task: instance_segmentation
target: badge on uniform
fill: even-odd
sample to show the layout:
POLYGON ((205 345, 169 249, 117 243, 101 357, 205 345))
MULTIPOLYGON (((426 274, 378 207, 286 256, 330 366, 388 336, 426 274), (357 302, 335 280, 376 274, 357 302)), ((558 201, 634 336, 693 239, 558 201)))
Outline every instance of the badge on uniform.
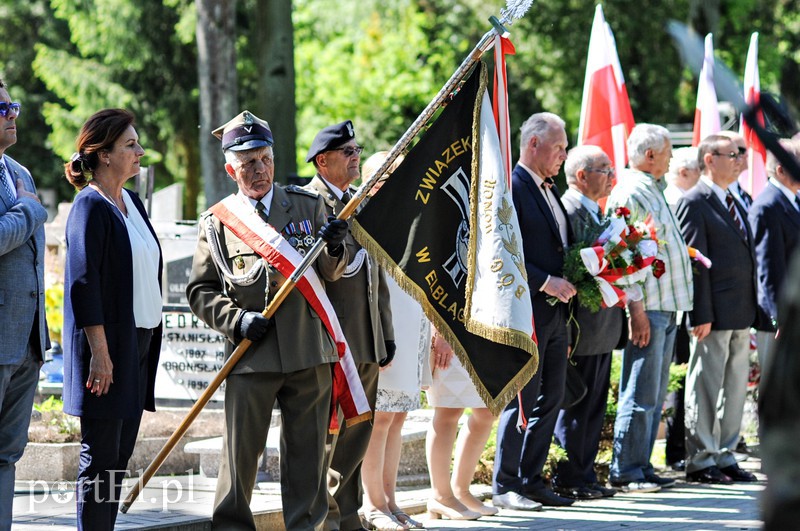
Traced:
POLYGON ((310 220, 306 219, 298 222, 290 222, 283 230, 283 236, 289 243, 302 256, 306 255, 307 250, 313 247, 316 240, 313 234, 313 227, 310 220))
POLYGON ((234 263, 237 269, 242 270, 245 268, 245 264, 244 259, 241 255, 234 257, 234 263))

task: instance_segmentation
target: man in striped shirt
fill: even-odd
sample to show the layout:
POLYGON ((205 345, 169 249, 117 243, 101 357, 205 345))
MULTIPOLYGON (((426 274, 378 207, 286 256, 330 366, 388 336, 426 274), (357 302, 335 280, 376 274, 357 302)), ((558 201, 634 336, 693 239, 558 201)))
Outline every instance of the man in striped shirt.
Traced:
POLYGON ((676 312, 692 310, 693 287, 690 260, 679 226, 664 197, 665 178, 672 152, 668 131, 663 127, 650 124, 639 124, 632 131, 627 142, 630 169, 622 174, 607 203, 610 216, 620 206, 630 210, 632 219, 643 219, 650 214, 657 231, 657 238, 664 243, 659 249, 658 258, 665 263, 665 272, 658 279, 648 272, 643 288, 644 300, 628 302, 629 326, 629 340, 623 354, 618 406, 614 432, 614 448, 610 474, 611 485, 625 492, 651 492, 674 485, 674 480, 657 476, 650 460, 655 441, 669 379, 669 371, 676 331, 676 312))

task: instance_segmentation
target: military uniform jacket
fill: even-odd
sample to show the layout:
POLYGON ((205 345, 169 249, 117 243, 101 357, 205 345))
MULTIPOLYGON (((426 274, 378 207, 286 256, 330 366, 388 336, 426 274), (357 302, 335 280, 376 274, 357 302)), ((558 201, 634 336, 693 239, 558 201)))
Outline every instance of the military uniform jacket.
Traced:
MULTIPOLYGON (((187 297, 192 310, 204 322, 227 337, 226 359, 235 348, 236 327, 244 311, 263 311, 268 303, 286 279, 207 211, 201 217, 198 242, 187 287, 187 297), (255 266, 260 268, 250 284, 234 281, 222 274, 212 257, 207 231, 212 231, 217 237, 221 258, 234 275, 243 276, 255 266)), ((250 347, 232 372, 237 373, 269 372, 290 373, 326 363, 338 362, 336 346, 319 317, 299 291, 293 289, 274 314, 265 337, 250 347)), ((321 198, 316 194, 291 186, 284 188, 273 184, 275 188, 269 214, 269 223, 286 237, 303 222, 311 222, 313 239, 325 221, 325 208, 321 198)), ((343 273, 348 255, 346 251, 339 257, 331 257, 325 249, 315 262, 314 267, 323 282, 336 280, 343 273)))
MULTIPOLYGON (((362 266, 355 271, 326 286, 326 291, 336 312, 356 363, 377 363, 386 356, 385 340, 394 340, 389 294, 384 271, 370 258, 364 255, 362 266)), ((333 193, 318 174, 304 188, 318 193, 324 201, 328 215, 338 214, 345 206, 333 193)), ((359 259, 358 254, 362 247, 349 232, 344 241, 345 253, 348 257, 349 269, 356 265, 359 259)))

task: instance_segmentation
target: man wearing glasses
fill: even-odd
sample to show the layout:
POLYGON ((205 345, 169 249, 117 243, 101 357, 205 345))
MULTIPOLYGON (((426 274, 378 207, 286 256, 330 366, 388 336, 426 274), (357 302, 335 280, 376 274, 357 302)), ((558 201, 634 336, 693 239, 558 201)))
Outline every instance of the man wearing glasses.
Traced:
MULTIPOLYGON (((575 319, 570 324, 571 359, 587 389, 586 395, 578 403, 560 410, 554 432, 555 440, 567 452, 568 460, 558 462, 553 479, 554 491, 561 496, 576 499, 589 499, 613 496, 617 492, 599 484, 594 468, 606 409, 612 357, 611 353, 623 339, 627 339, 623 309, 618 307, 605 308, 594 313, 582 306, 579 295, 572 303, 575 319)), ((605 218, 597 202, 611 193, 615 171, 608 156, 599 146, 583 145, 570 149, 564 166, 568 188, 561 199, 575 235, 598 233, 602 230, 605 218)), ((586 240, 578 235, 577 240, 586 240)))
POLYGON ((20 104, 11 101, 5 84, 0 80, 0 330, 4 330, 0 337, 0 530, 5 531, 11 529, 15 474, 15 463, 21 458, 26 444, 32 406, 43 353, 49 346, 44 309, 44 251, 45 235, 43 225, 48 215, 35 194, 36 188, 28 170, 6 155, 5 150, 17 142, 17 120, 21 110, 20 104))
POLYGON ((694 308, 689 314, 691 341, 689 365, 686 380, 685 410, 687 463, 686 468, 687 479, 698 482, 728 484, 734 481, 756 481, 755 476, 739 467, 732 452, 738 444, 749 370, 750 327, 757 321, 756 264, 753 238, 744 208, 733 196, 729 188, 739 176, 741 155, 735 142, 726 136, 712 135, 703 140, 698 147, 698 157, 702 173, 698 184, 678 201, 677 214, 686 243, 709 257, 713 265, 710 269, 697 267, 694 274, 694 308))
MULTIPOLYGON (((386 366, 394 356, 395 346, 388 287, 383 270, 377 266, 349 232, 344 242, 350 261, 342 278, 326 285, 326 292, 339 317, 345 335, 353 355, 370 407, 374 410, 377 392, 379 366, 386 366)), ((348 531, 363 528, 358 513, 362 503, 360 468, 371 436, 372 423, 364 422, 348 427, 340 421, 340 433, 333 438, 329 452, 328 495, 329 511, 324 529, 348 531)), ((353 124, 348 120, 341 123, 324 128, 314 138, 306 160, 314 164, 317 173, 305 188, 319 194, 326 204, 329 216, 337 215, 349 201, 355 191, 350 186, 360 175, 360 155, 363 148, 357 144, 353 124)))

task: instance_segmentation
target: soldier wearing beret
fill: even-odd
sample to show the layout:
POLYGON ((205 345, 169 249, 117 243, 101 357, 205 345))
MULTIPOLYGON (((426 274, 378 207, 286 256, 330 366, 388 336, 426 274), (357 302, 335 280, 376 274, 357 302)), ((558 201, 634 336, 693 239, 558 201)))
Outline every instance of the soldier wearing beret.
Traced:
POLYGON ((281 187, 273 182, 273 137, 268 124, 246 110, 213 132, 222 141, 227 175, 236 182, 239 191, 201 214, 198 243, 187 288, 187 297, 193 312, 204 322, 227 337, 226 356, 246 337, 252 344, 228 377, 225 398, 225 433, 212 522, 215 529, 256 529, 249 506, 261 453, 265 447, 274 402, 278 402, 282 418, 281 437, 281 473, 283 516, 287 530, 322 530, 327 512, 325 485, 325 445, 330 411, 332 378, 331 364, 338 361, 336 345, 300 290, 292 290, 270 320, 261 313, 285 279, 273 264, 254 250, 268 240, 252 234, 275 236, 275 248, 302 254, 319 233, 328 244, 313 266, 323 281, 336 281, 343 273, 349 254, 342 244, 347 231, 347 222, 336 220, 325 224, 325 206, 319 195, 293 186, 281 187), (287 240, 295 250, 284 247, 287 240), (242 225, 255 232, 242 231, 242 225))
MULTIPOLYGON (((386 366, 394 355, 395 347, 388 288, 384 273, 349 233, 343 242, 350 262, 342 278, 327 285, 326 290, 338 316, 357 365, 359 375, 371 407, 374 411, 380 365, 386 366)), ((317 170, 315 177, 305 188, 318 194, 324 199, 328 215, 334 215, 341 211, 354 192, 349 186, 360 176, 360 155, 363 148, 356 143, 354 127, 351 120, 321 129, 314 139, 307 155, 307 162, 312 162, 317 170)), ((357 512, 362 503, 360 469, 371 435, 372 423, 362 423, 348 427, 342 423, 341 430, 331 443, 330 449, 328 478, 329 496, 329 512, 325 528, 329 530, 352 530, 363 528, 357 512)))

